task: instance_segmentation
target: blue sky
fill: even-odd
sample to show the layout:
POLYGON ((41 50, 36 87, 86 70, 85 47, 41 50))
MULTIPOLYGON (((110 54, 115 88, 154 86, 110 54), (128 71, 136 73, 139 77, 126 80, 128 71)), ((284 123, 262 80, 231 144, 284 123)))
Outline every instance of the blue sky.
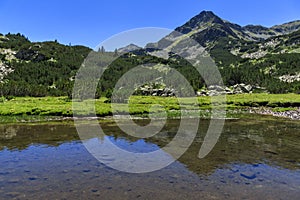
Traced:
POLYGON ((136 28, 149 27, 157 27, 173 29, 181 25, 203 10, 210 10, 222 18, 241 25, 254 24, 261 24, 265 26, 270 26, 298 19, 300 20, 300 0, 254 0, 250 1, 234 0, 89 0, 4 0, 0 0, 0 33, 15 33, 19 32, 25 35, 32 41, 41 41, 57 39, 60 43, 69 44, 79 44, 94 47, 104 40, 120 32, 136 28))

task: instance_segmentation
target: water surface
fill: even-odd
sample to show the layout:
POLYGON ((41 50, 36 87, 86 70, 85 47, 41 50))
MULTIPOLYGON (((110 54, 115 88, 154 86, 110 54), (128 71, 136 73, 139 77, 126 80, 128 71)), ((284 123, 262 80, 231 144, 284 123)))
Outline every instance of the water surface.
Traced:
MULTIPOLYGON (((131 174, 117 171, 104 165, 91 156, 82 144, 72 123, 38 124, 27 125, 23 124, 0 125, 0 199, 297 199, 300 195, 300 121, 295 121, 270 117, 255 116, 250 118, 226 120, 224 130, 217 144, 210 154, 202 160, 197 157, 202 142, 209 124, 209 120, 201 120, 200 129, 192 145, 180 159, 162 170, 143 174, 131 174)), ((101 124, 107 136, 105 136, 121 148, 134 152, 148 152, 156 150, 165 145, 174 137, 180 120, 169 120, 162 132, 153 137, 146 139, 142 139, 126 136, 113 122, 103 121, 101 124)), ((138 120, 139 124, 147 124, 146 120, 138 120)), ((89 138, 93 140, 100 138, 89 138)))

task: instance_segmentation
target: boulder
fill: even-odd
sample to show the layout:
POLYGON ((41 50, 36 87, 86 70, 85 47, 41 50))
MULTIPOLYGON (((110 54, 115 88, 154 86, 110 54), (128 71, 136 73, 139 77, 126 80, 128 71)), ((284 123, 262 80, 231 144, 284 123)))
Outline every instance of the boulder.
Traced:
POLYGON ((166 87, 164 84, 152 83, 154 84, 145 84, 145 85, 135 89, 135 94, 139 95, 152 96, 157 96, 170 97, 175 96, 175 90, 171 88, 166 87))
POLYGON ((242 84, 237 84, 233 86, 233 92, 234 94, 249 93, 252 91, 253 87, 254 86, 248 85, 241 83, 242 84))
POLYGON ((251 85, 247 85, 242 83, 243 84, 239 84, 240 89, 245 93, 250 93, 250 90, 251 92, 253 87, 251 85))
POLYGON ((207 91, 203 89, 204 90, 198 91, 197 91, 196 95, 199 96, 207 96, 208 95, 208 91, 207 91))
POLYGON ((208 85, 208 90, 222 91, 226 90, 224 89, 226 88, 218 85, 210 85, 209 87, 208 85))

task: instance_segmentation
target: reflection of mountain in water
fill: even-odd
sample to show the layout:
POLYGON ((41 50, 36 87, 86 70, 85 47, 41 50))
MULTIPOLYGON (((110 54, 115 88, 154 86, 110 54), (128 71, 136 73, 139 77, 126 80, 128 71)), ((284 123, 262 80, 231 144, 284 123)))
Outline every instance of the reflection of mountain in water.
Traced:
POLYGON ((264 163, 293 170, 300 169, 299 165, 300 161, 299 152, 300 154, 299 141, 299 133, 300 127, 299 123, 290 121, 262 120, 263 121, 249 120, 228 120, 225 124, 221 137, 216 145, 209 155, 203 159, 197 159, 198 152, 203 140, 201 136, 197 138, 189 149, 179 160, 181 162, 185 164, 190 170, 199 174, 203 174, 203 172, 212 173, 216 169, 228 164, 239 164, 243 163, 256 165, 257 164, 264 163))
MULTIPOLYGON (((178 161, 182 163, 190 170, 198 174, 211 174, 217 169, 223 166, 242 163, 253 164, 265 163, 271 165, 279 166, 293 170, 299 169, 300 157, 299 136, 300 124, 295 121, 280 120, 272 118, 257 120, 253 119, 241 120, 227 120, 222 134, 217 144, 207 157, 200 159, 197 157, 206 132, 209 124, 209 120, 201 120, 200 125, 200 129, 196 138, 191 146, 178 161)), ((57 125, 4 125, 0 126, 0 149, 19 150, 23 150, 33 145, 59 146, 61 144, 80 141, 75 128, 71 125, 55 124, 57 125)), ((118 141, 122 141, 121 147, 140 145, 135 149, 140 149, 142 144, 155 147, 159 146, 162 147, 169 143, 175 135, 178 128, 179 120, 169 120, 167 124, 160 133, 150 138, 144 140, 126 135, 112 122, 101 122, 104 131, 118 146, 118 141)), ((138 123, 146 125, 148 122, 141 119, 138 123)))

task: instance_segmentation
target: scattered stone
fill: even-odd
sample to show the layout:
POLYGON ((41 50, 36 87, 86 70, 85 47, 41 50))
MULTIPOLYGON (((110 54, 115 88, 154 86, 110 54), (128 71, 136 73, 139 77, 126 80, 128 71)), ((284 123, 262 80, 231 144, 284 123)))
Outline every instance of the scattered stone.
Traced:
POLYGON ((266 150, 263 152, 274 155, 278 155, 278 153, 274 151, 268 150, 266 150))
POLYGON ((300 73, 299 73, 295 75, 284 75, 279 77, 279 79, 281 82, 292 83, 296 81, 300 81, 300 73))
POLYGON ((224 87, 216 85, 210 85, 208 88, 208 90, 214 90, 220 92, 224 91, 226 89, 224 87))
POLYGON ((233 173, 239 172, 239 169, 237 168, 234 168, 230 169, 233 173))
POLYGON ((17 192, 10 192, 6 193, 6 196, 10 198, 15 198, 21 195, 21 193, 17 192))
POLYGON ((252 93, 255 91, 263 92, 267 92, 267 90, 266 89, 259 86, 248 85, 241 83, 242 84, 237 84, 233 86, 230 88, 225 86, 213 85, 208 86, 208 88, 207 89, 203 89, 199 91, 197 91, 196 95, 199 96, 213 96, 224 95, 237 94, 248 93, 252 93))
POLYGON ((220 182, 226 184, 227 182, 225 180, 221 180, 220 182))
POLYGON ((8 183, 18 183, 20 180, 21 179, 15 178, 8 180, 8 183))
POLYGON ((170 97, 175 96, 175 90, 171 88, 166 87, 164 84, 160 83, 150 83, 152 84, 147 84, 138 88, 135 90, 135 94, 137 94, 147 96, 155 96, 170 97))
POLYGON ((236 94, 248 93, 252 92, 253 86, 249 85, 248 85, 241 83, 242 84, 237 84, 233 86, 233 93, 236 94))
POLYGON ((300 120, 300 108, 296 109, 298 110, 294 110, 279 112, 275 112, 270 109, 266 108, 254 109, 252 108, 250 111, 250 113, 253 113, 267 115, 272 115, 278 117, 282 117, 289 118, 295 120, 300 120))
POLYGON ((240 175, 245 178, 251 180, 256 178, 257 177, 256 174, 251 174, 241 173, 240 175))
POLYGON ((208 94, 209 93, 205 90, 200 90, 202 91, 197 91, 197 96, 207 96, 208 94))
POLYGON ((257 166, 258 168, 260 164, 258 163, 253 164, 251 165, 256 168, 257 166))
POLYGON ((39 177, 36 176, 31 177, 27 178, 32 181, 33 180, 35 180, 39 177))
POLYGON ((266 55, 267 55, 268 52, 261 49, 258 50, 258 51, 251 53, 246 53, 241 56, 243 58, 258 59, 264 57, 266 55))

